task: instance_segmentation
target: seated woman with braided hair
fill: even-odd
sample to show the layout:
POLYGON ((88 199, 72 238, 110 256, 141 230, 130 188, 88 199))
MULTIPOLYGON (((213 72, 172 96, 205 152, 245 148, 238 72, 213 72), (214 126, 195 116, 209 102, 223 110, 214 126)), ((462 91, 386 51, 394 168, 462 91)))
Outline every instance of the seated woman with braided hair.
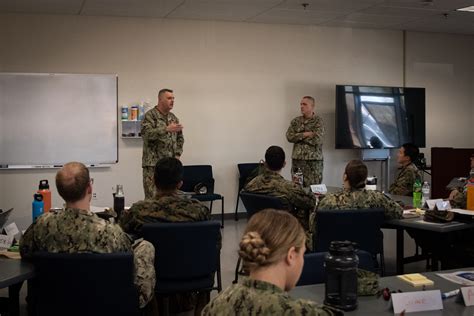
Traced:
POLYGON ((204 309, 202 315, 343 315, 340 311, 307 300, 291 298, 286 292, 294 288, 301 274, 304 262, 305 242, 305 231, 295 217, 285 211, 266 209, 254 214, 248 224, 241 240, 239 254, 243 261, 246 268, 250 273, 249 278, 244 278, 242 282, 229 287, 212 300, 204 309))

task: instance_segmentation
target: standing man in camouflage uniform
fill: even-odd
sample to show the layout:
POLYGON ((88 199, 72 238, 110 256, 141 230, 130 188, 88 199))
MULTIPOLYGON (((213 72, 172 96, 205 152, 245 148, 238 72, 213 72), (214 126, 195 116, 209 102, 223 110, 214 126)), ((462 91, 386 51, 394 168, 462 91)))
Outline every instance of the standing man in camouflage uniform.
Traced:
POLYGON ((419 148, 411 143, 403 144, 398 153, 397 160, 400 166, 400 170, 396 179, 395 182, 390 185, 389 189, 389 193, 396 195, 412 196, 413 192, 413 185, 416 179, 422 179, 421 175, 418 169, 414 163, 418 159, 419 153, 419 148))
POLYGON ((365 184, 368 173, 366 165, 361 160, 351 160, 346 166, 343 178, 344 187, 343 191, 336 193, 328 194, 322 199, 318 205, 318 209, 327 209, 331 210, 346 209, 356 209, 379 208, 383 208, 385 211, 385 217, 387 220, 392 219, 398 219, 402 218, 403 211, 402 207, 379 191, 365 190, 365 184))
POLYGON ((300 105, 302 116, 297 117, 292 120, 286 134, 287 140, 294 144, 292 156, 292 171, 295 172, 299 167, 303 174, 304 187, 313 184, 320 184, 322 180, 323 168, 323 156, 322 149, 323 139, 325 131, 322 118, 314 113, 315 105, 314 97, 306 96, 301 99, 300 105))
MULTIPOLYGON (((156 164, 154 172, 154 182, 157 192, 151 199, 147 199, 134 203, 128 211, 124 211, 120 220, 120 224, 125 231, 131 234, 140 234, 143 224, 157 222, 193 222, 210 220, 211 216, 208 208, 197 200, 189 198, 178 192, 183 182, 183 165, 177 158, 171 157, 160 159, 156 164)), ((201 308, 205 305, 206 297, 206 293, 183 293, 171 297, 170 308, 173 312, 181 312, 195 308, 195 314, 200 315, 201 308)))
POLYGON ((67 164, 56 174, 56 184, 58 192, 66 203, 66 208, 58 212, 48 212, 39 217, 26 231, 20 242, 20 252, 22 257, 27 257, 34 252, 43 251, 55 253, 65 252, 70 253, 86 252, 97 253, 107 253, 133 251, 135 267, 135 283, 139 292, 139 307, 144 308, 153 297, 156 280, 154 266, 154 260, 155 250, 152 244, 146 241, 142 241, 133 245, 127 234, 123 232, 120 226, 100 218, 90 211, 90 202, 92 195, 92 183, 88 170, 82 163, 72 162, 67 164))
POLYGON ((158 105, 146 113, 141 126, 141 133, 143 140, 142 166, 143 170, 143 183, 145 195, 145 199, 149 199, 153 197, 155 188, 153 178, 154 168, 158 160, 165 157, 173 157, 179 159, 182 154, 184 141, 183 134, 183 128, 178 119, 171 111, 174 105, 174 98, 173 90, 167 89, 161 89, 158 95, 158 105))
POLYGON ((305 230, 307 237, 307 243, 306 247, 311 250, 312 248, 312 232, 314 228, 313 221, 316 202, 315 196, 310 192, 306 192, 301 186, 283 178, 280 174, 282 168, 286 165, 285 154, 282 148, 278 146, 270 146, 265 153, 265 167, 260 175, 257 176, 244 186, 243 191, 260 194, 265 194, 277 197, 281 199, 288 204, 290 211, 299 221, 305 230))

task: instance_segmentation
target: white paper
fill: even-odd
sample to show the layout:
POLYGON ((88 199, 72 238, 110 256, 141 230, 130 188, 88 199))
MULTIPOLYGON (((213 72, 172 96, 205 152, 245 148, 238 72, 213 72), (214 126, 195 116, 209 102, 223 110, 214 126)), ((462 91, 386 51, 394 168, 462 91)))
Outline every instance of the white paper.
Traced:
POLYGON ((327 188, 325 184, 319 184, 315 185, 310 185, 311 191, 316 194, 326 194, 327 192, 327 188))
POLYGON ((447 273, 435 273, 439 276, 454 283, 463 285, 474 286, 474 271, 455 271, 457 272, 447 273))
POLYGON ((436 204, 436 203, 444 201, 441 199, 428 199, 427 201, 426 199, 426 204, 429 210, 433 210, 435 208, 436 204))
POLYGON ((474 216, 474 211, 461 209, 450 209, 450 211, 456 213, 461 214, 474 216))
POLYGON ((461 290, 462 296, 465 306, 470 306, 474 305, 474 287, 470 286, 472 287, 462 287, 461 290))
POLYGON ((106 211, 107 208, 108 210, 108 207, 92 206, 91 204, 90 209, 90 211, 93 213, 98 213, 106 211))
POLYGON ((8 249, 12 245, 14 237, 11 235, 0 235, 0 249, 8 249))
POLYGON ((424 311, 439 310, 443 310, 443 305, 440 290, 433 290, 429 291, 422 291, 399 293, 395 293, 391 294, 394 312, 396 314, 400 314, 403 310, 405 313, 414 312, 424 311))
POLYGON ((19 230, 16 224, 14 222, 8 225, 3 228, 4 229, 6 234, 10 236, 14 236, 19 233, 19 230))

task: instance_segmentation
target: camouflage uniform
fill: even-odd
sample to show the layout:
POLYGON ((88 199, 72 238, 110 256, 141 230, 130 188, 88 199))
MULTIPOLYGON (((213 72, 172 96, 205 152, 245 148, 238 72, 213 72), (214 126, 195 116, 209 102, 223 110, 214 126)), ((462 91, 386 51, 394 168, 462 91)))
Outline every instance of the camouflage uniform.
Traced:
MULTIPOLYGON (((161 195, 157 192, 153 198, 135 202, 128 211, 124 211, 120 220, 120 224, 125 231, 131 234, 139 234, 143 224, 147 223, 162 222, 190 222, 211 220, 211 215, 209 209, 197 200, 189 198, 181 194, 176 193, 172 195, 161 195)), ((206 293, 201 293, 197 294, 190 291, 190 293, 183 293, 171 296, 170 301, 170 308, 172 312, 176 313, 188 310, 195 307, 197 301, 202 300, 206 293)), ((221 244, 218 245, 220 249, 221 244)))
POLYGON ((302 170, 303 174, 304 186, 308 186, 312 184, 320 184, 322 180, 323 168, 323 160, 322 147, 325 130, 322 118, 314 114, 312 118, 306 119, 302 116, 297 117, 292 120, 286 134, 287 140, 294 144, 292 155, 292 170, 299 168, 302 170), (311 137, 303 138, 303 132, 313 132, 316 134, 311 137))
POLYGON ((452 208, 457 208, 466 209, 467 205, 467 192, 468 191, 464 190, 463 191, 456 194, 454 198, 450 201, 452 208))
POLYGON ((413 192, 413 185, 417 177, 421 181, 422 177, 417 167, 412 163, 411 163, 406 166, 402 167, 395 181, 390 185, 389 189, 389 193, 395 195, 412 196, 413 192))
POLYGON ((356 209, 379 208, 384 208, 385 212, 385 219, 398 219, 402 218, 403 210, 400 205, 386 196, 381 192, 362 189, 345 189, 340 192, 328 194, 319 202, 318 209, 327 209, 331 210, 336 209, 356 209))
POLYGON ((285 179, 278 173, 265 168, 261 174, 253 179, 245 186, 243 190, 251 193, 266 194, 277 197, 281 199, 290 206, 290 211, 299 221, 305 230, 307 235, 307 243, 306 247, 311 250, 312 248, 312 233, 314 229, 313 221, 316 202, 314 194, 307 192, 300 186, 290 181, 285 179))
POLYGON ((141 228, 144 223, 163 222, 189 222, 210 220, 211 218, 209 209, 198 201, 176 193, 176 194, 168 196, 161 196, 156 193, 155 198, 134 203, 129 210, 124 212, 120 220, 120 224, 125 231, 132 234, 138 234, 141 228))
POLYGON ((145 240, 132 246, 129 238, 118 225, 109 222, 86 210, 67 208, 58 212, 48 212, 38 218, 36 222, 29 226, 20 242, 20 252, 22 257, 28 256, 34 252, 41 251, 56 253, 64 252, 69 253, 108 253, 133 251, 135 267, 135 283, 139 291, 139 301, 140 307, 144 307, 153 297, 155 284, 154 256, 155 252, 153 245, 145 240))
POLYGON ((319 305, 312 301, 301 299, 293 299, 279 287, 270 283, 248 278, 244 278, 242 282, 229 287, 212 300, 204 309, 202 314, 203 316, 212 315, 293 315, 322 315, 343 315, 343 313, 335 309, 323 305, 319 305))
POLYGON ((161 159, 167 157, 182 156, 184 140, 182 132, 174 133, 170 132, 166 132, 166 128, 171 122, 179 123, 178 118, 171 112, 166 115, 163 114, 155 107, 147 112, 141 124, 141 133, 143 140, 142 166, 143 170, 143 183, 145 194, 145 198, 149 199, 153 197, 155 190, 155 185, 153 180, 154 168, 157 162, 161 159))

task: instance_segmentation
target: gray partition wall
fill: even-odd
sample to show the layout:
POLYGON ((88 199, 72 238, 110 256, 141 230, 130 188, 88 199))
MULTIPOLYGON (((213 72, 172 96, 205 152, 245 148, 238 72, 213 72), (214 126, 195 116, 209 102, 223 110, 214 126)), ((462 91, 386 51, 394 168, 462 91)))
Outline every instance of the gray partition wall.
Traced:
POLYGON ((91 165, 106 165, 118 162, 117 87, 117 75, 99 74, 60 74, 0 73, 0 168, 42 167, 60 165, 70 161, 79 161, 91 165))

